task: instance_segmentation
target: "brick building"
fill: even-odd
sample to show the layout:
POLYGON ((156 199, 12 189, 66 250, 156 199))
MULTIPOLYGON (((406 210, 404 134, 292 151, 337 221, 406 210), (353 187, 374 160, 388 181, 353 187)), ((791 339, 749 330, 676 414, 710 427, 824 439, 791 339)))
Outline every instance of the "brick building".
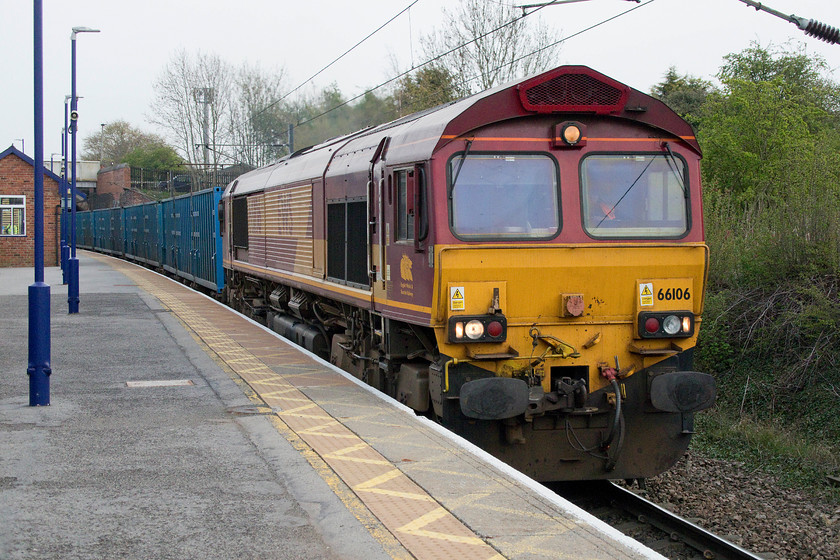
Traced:
POLYGON ((131 167, 127 164, 123 163, 98 170, 95 192, 90 192, 87 200, 90 209, 110 208, 120 206, 128 206, 152 201, 148 196, 133 188, 131 177, 131 167))
MULTIPOLYGON (((12 146, 0 153, 0 267, 34 267, 35 204, 34 181, 34 160, 12 146)), ((60 190, 59 186, 60 178, 45 168, 44 173, 44 266, 58 266, 60 259, 60 190)))

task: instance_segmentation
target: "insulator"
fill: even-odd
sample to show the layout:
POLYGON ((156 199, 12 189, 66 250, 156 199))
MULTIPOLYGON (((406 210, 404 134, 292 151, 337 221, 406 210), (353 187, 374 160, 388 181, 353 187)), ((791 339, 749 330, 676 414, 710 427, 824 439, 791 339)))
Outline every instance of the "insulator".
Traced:
POLYGON ((816 20, 810 20, 804 30, 807 35, 814 37, 832 44, 840 44, 840 30, 823 23, 816 20))

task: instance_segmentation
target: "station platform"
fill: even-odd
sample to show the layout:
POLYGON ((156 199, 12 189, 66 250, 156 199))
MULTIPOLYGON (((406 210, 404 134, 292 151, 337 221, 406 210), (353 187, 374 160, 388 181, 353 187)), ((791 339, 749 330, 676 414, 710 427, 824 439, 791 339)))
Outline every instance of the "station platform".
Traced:
POLYGON ((59 268, 47 268, 46 281, 51 287, 51 407, 28 407, 28 287, 33 281, 33 269, 0 269, 0 559, 71 558, 338 559, 621 559, 664 558, 570 504, 456 436, 209 297, 144 268, 102 255, 80 251, 80 313, 70 315, 59 268))

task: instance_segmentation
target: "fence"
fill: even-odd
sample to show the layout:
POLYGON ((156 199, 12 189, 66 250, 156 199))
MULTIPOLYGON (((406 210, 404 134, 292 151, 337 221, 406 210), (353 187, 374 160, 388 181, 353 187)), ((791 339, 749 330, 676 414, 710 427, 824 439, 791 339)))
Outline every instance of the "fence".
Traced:
POLYGON ((132 167, 130 171, 131 188, 143 191, 158 191, 168 193, 172 195, 181 193, 194 192, 216 187, 225 187, 237 177, 250 169, 237 168, 211 171, 178 169, 174 170, 161 170, 137 168, 132 167))

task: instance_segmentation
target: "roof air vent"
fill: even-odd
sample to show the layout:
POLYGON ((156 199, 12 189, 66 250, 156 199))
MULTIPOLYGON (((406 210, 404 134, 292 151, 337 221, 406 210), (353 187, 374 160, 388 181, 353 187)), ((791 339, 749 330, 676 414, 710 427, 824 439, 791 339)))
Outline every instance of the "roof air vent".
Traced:
POLYGON ((602 114, 618 113, 622 110, 629 94, 629 87, 585 67, 562 67, 522 83, 518 88, 523 107, 527 110, 542 113, 567 112, 582 112, 602 114))

